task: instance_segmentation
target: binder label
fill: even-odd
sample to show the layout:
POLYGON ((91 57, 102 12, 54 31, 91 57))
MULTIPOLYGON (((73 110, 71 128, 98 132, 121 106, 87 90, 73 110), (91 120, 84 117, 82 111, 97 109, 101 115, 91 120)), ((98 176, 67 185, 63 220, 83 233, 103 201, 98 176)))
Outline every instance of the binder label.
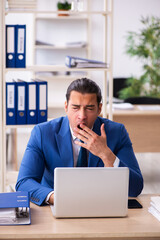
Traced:
POLYGON ((46 105, 46 85, 40 85, 40 90, 39 88, 40 92, 40 96, 39 103, 40 103, 39 108, 41 110, 46 110, 47 106, 46 105))
POLYGON ((14 108, 14 97, 15 99, 14 92, 14 86, 12 85, 8 85, 7 88, 7 108, 14 108))
POLYGON ((36 85, 29 85, 29 110, 35 110, 36 108, 36 85))
POLYGON ((25 32, 24 29, 20 28, 19 30, 18 28, 18 51, 16 51, 20 54, 24 53, 24 36, 25 32))
POLYGON ((25 87, 23 86, 19 86, 18 89, 18 110, 20 111, 24 111, 25 109, 25 87))
MULTIPOLYGON (((7 53, 14 53, 15 52, 14 45, 15 47, 15 43, 14 40, 15 42, 14 35, 14 27, 8 27, 7 30, 7 37, 8 35, 7 40, 7 53)), ((12 54, 10 57, 12 56, 12 58, 13 58, 12 54)))

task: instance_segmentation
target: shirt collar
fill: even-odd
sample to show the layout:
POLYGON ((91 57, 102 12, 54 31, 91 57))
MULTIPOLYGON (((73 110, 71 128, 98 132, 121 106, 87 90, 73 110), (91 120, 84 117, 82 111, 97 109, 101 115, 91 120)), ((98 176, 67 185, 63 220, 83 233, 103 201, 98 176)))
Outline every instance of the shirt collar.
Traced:
POLYGON ((73 133, 73 131, 70 125, 69 125, 72 138, 73 141, 77 140, 76 139, 76 138, 73 133))

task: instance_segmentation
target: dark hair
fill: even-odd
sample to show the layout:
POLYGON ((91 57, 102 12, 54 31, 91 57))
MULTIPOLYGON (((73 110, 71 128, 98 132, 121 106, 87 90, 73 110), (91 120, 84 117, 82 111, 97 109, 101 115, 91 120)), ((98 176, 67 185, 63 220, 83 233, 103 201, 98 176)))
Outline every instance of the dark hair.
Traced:
POLYGON ((69 101, 71 92, 74 91, 76 91, 83 94, 88 93, 93 94, 91 93, 95 93, 97 96, 97 102, 99 106, 100 101, 101 103, 102 97, 100 87, 93 81, 87 78, 82 78, 80 79, 74 80, 69 86, 66 93, 66 98, 67 102, 69 101))

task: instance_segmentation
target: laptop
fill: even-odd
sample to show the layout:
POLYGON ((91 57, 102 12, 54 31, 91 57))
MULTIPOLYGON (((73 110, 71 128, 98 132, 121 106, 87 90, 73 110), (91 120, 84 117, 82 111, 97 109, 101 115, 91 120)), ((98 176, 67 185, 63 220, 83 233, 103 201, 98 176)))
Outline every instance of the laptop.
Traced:
POLYGON ((56 168, 54 174, 54 205, 50 206, 54 217, 59 218, 64 218, 99 217, 123 217, 127 215, 128 207, 128 195, 129 173, 129 169, 125 167, 121 167, 117 168, 56 168))

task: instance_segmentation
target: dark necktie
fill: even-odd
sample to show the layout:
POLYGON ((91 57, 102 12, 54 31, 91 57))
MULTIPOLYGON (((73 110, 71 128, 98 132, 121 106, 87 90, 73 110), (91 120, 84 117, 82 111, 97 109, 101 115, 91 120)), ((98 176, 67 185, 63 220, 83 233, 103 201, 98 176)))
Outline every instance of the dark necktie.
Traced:
POLYGON ((87 167, 88 166, 87 159, 87 150, 85 148, 81 147, 79 153, 77 163, 77 167, 87 167))

